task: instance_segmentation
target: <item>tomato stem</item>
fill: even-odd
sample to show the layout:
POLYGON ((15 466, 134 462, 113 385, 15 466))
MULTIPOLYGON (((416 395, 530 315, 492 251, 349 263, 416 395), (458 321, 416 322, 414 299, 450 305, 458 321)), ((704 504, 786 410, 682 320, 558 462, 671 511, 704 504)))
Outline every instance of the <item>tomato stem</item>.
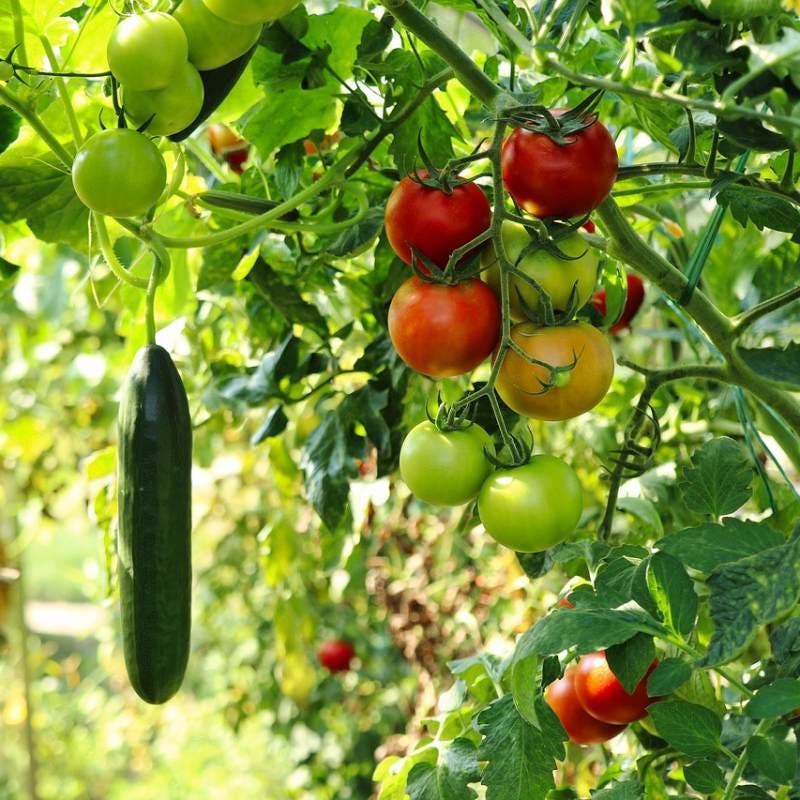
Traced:
MULTIPOLYGON (((83 137, 81 131, 64 79, 60 75, 55 78, 57 90, 63 104, 73 137, 73 138, 78 149, 83 145, 83 137)), ((53 68, 57 70, 59 66, 56 56, 51 44, 45 35, 39 37, 48 60, 53 68)))
POLYGON ((150 283, 149 279, 141 278, 132 274, 122 264, 114 251, 108 232, 104 216, 100 214, 91 214, 97 234, 98 243, 102 254, 110 270, 119 281, 140 289, 147 289, 150 283))

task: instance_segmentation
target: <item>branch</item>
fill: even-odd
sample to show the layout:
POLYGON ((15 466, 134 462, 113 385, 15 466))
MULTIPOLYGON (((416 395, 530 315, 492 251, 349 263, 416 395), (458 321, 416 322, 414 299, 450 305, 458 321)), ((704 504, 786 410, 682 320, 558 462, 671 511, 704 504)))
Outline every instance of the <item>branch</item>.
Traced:
POLYGON ((734 321, 734 335, 738 338, 751 326, 758 320, 767 315, 775 311, 800 299, 800 286, 797 286, 759 304, 738 316, 734 321))

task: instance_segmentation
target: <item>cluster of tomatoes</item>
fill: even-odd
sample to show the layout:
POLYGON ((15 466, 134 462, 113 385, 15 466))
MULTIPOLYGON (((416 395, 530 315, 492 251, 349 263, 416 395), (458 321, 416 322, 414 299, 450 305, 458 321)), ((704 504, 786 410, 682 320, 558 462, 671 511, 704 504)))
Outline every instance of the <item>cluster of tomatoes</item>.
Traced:
POLYGON ((621 733, 628 724, 646 716, 648 706, 661 698, 648 696, 647 681, 659 662, 654 660, 631 694, 627 692, 608 665, 605 652, 598 651, 581 657, 577 663, 567 668, 563 676, 549 684, 545 692, 545 700, 555 713, 572 742, 582 745, 596 744, 607 741, 621 733))
POLYGON ((259 40, 263 25, 287 14, 299 0, 279 0, 267 4, 259 0, 183 0, 173 13, 147 12, 124 17, 113 30, 107 45, 107 56, 110 70, 121 89, 121 105, 125 118, 140 130, 124 128, 103 131, 90 138, 80 149, 73 164, 72 174, 75 191, 86 206, 100 214, 124 218, 143 215, 157 202, 166 185, 166 169, 162 155, 150 136, 174 136, 184 133, 210 113, 206 95, 207 81, 212 80, 216 70, 224 69, 248 53, 259 40))
MULTIPOLYGON (((387 237, 396 254, 418 272, 399 287, 389 308, 388 327, 393 344, 404 361, 420 373, 437 378, 466 374, 498 351, 502 325, 500 294, 501 272, 493 244, 484 245, 479 255, 482 276, 447 283, 430 274, 434 267, 444 269, 455 250, 462 256, 455 266, 475 261, 475 253, 461 251, 491 227, 492 215, 488 200, 478 185, 458 179, 445 186, 437 185, 425 171, 399 181, 388 201, 385 217, 387 237)), ((592 300, 597 306, 606 298, 594 295, 599 258, 572 225, 551 226, 559 232, 551 247, 533 240, 526 226, 504 219, 500 233, 504 249, 515 270, 508 275, 512 347, 505 348, 494 386, 503 401, 519 415, 540 420, 568 420, 593 408, 608 393, 615 362, 607 335, 591 325, 574 319, 575 312, 592 300), (547 293, 554 323, 534 322, 545 304, 541 292, 547 293)), ((575 530, 582 512, 582 490, 576 474, 568 465, 550 455, 536 455, 525 465, 494 470, 492 443, 487 433, 476 424, 441 429, 425 421, 410 431, 401 449, 400 467, 403 480, 420 499, 440 505, 459 505, 478 497, 478 513, 487 532, 500 543, 522 552, 538 552, 558 543, 575 530)), ((524 126, 514 129, 502 147, 503 184, 519 208, 539 218, 583 219, 607 197, 616 178, 618 162, 614 143, 607 129, 592 116, 574 119, 561 137, 556 120, 569 112, 557 110, 547 116, 546 124, 555 125, 554 135, 524 126)))

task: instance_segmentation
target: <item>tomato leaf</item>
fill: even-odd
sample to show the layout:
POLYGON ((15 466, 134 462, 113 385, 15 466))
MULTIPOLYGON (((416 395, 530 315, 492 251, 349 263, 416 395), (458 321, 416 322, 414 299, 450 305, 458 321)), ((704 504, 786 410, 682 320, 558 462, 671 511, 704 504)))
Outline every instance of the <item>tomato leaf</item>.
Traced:
POLYGON ((752 640, 761 628, 787 614, 800 599, 800 536, 796 536, 791 542, 719 567, 709 575, 710 609, 714 630, 706 656, 697 664, 704 667, 724 664, 736 657, 752 640))
POLYGON ((682 492, 684 501, 689 508, 697 513, 718 516, 736 511, 752 496, 751 484, 753 476, 753 470, 743 449, 732 438, 722 437, 708 442, 695 452, 692 462, 693 466, 685 468, 679 486, 682 492))
POLYGON ((669 694, 681 687, 692 676, 692 667, 682 659, 675 657, 671 657, 660 662, 648 679, 647 689, 649 697, 657 697, 669 694))
POLYGON ((754 736, 748 746, 748 754, 753 767, 766 777, 780 784, 789 784, 795 776, 798 762, 798 747, 797 742, 783 741, 772 737, 754 736))
POLYGON ((682 636, 688 635, 694 627, 699 603, 693 582, 680 561, 667 553, 656 553, 649 560, 646 576, 649 591, 667 626, 682 636))
POLYGON ((485 737, 479 746, 478 759, 487 762, 481 781, 487 788, 487 800, 528 800, 532 797, 545 797, 550 789, 554 788, 553 773, 556 759, 563 759, 565 754, 563 743, 566 736, 556 716, 542 698, 538 699, 536 712, 542 727, 538 729, 526 721, 518 712, 509 694, 495 701, 477 716, 477 729, 485 737))
POLYGON ((751 369, 770 380, 785 384, 789 388, 796 391, 800 390, 800 342, 791 342, 784 349, 774 348, 766 348, 754 349, 740 348, 737 352, 751 369))
POLYGON ((644 788, 637 777, 621 782, 617 782, 598 791, 592 791, 590 797, 594 800, 645 800, 644 788))
POLYGON ((716 752, 719 748, 722 725, 721 719, 708 708, 681 700, 667 700, 649 706, 649 713, 660 736, 676 749, 692 757, 699 758, 716 752))
POLYGON ((445 751, 443 760, 435 765, 424 761, 413 766, 409 774, 406 790, 412 800, 471 800, 477 796, 476 792, 466 784, 477 783, 480 777, 475 745, 467 738, 457 738, 445 751))
POLYGON ((10 144, 14 142, 18 136, 21 124, 21 118, 11 109, 6 106, 0 106, 0 153, 6 150, 10 144))
POLYGON ((644 634, 638 634, 625 642, 609 647, 606 651, 606 659, 611 670, 628 693, 632 694, 652 663, 656 653, 652 637, 644 634))
POLYGON ((706 794, 710 794, 724 786, 724 775, 720 767, 712 761, 706 760, 701 760, 691 764, 687 764, 684 768, 684 776, 691 787, 700 792, 706 794))
POLYGON ((759 689, 754 697, 745 708, 745 713, 755 719, 773 719, 792 712, 800 707, 800 680, 792 678, 781 678, 759 689))
POLYGON ((536 706, 535 702, 537 691, 537 675, 539 660, 536 656, 529 656, 522 659, 514 659, 511 668, 511 688, 515 706, 522 717, 528 722, 536 727, 540 726, 536 713, 536 706))
POLYGON ((784 543, 784 537, 766 524, 732 518, 725 518, 722 525, 707 523, 671 534, 658 541, 656 545, 659 549, 674 556, 692 568, 708 574, 721 564, 733 562, 784 543))
POLYGON ((788 201, 780 197, 769 195, 754 188, 735 183, 728 186, 717 195, 717 201, 722 207, 729 208, 734 218, 744 227, 750 220, 759 230, 768 229, 793 233, 800 227, 800 212, 788 201))

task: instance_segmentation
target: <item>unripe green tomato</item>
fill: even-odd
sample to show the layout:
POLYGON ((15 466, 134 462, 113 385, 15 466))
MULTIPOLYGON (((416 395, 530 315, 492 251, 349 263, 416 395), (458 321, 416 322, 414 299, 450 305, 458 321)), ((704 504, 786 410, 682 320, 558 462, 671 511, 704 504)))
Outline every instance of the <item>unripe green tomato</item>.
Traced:
POLYGON ((457 506, 472 500, 478 493, 484 481, 493 469, 483 450, 493 453, 492 439, 485 430, 475 423, 462 430, 440 431, 431 421, 424 421, 411 430, 402 444, 399 460, 401 477, 417 498, 433 504, 445 506, 457 506))
MULTIPOLYGON (((520 255, 531 244, 531 239, 524 226, 505 220, 502 225, 502 236, 505 249, 511 263, 538 283, 550 296, 554 310, 565 311, 569 306, 571 291, 576 287, 577 299, 576 309, 583 307, 592 296, 596 284, 599 258, 596 250, 588 245, 579 234, 573 233, 558 241, 557 248, 571 259, 561 259, 540 248, 526 255, 518 262, 520 255)), ((509 297, 512 320, 517 321, 525 319, 524 307, 519 297, 534 310, 539 307, 539 292, 520 277, 512 275, 509 282, 509 297)), ((482 267, 489 267, 483 274, 485 281, 500 295, 500 273, 493 244, 491 242, 481 253, 482 267)))
POLYGON ((174 17, 180 24, 188 40, 188 59, 200 71, 213 70, 231 62, 245 53, 258 41, 262 28, 262 24, 244 25, 233 24, 224 20, 209 10, 202 0, 183 0, 174 13, 174 17))
POLYGON ((575 531, 583 509, 583 496, 580 481, 572 468, 562 461, 552 456, 544 454, 533 456, 527 465, 495 471, 483 484, 478 499, 479 516, 488 534, 498 542, 518 552, 540 552, 558 544, 575 531))
POLYGON ((695 7, 709 17, 722 22, 733 22, 751 20, 758 17, 780 13, 781 9, 781 0, 694 0, 695 7))
POLYGON ((299 0, 203 0, 208 9, 221 18, 232 23, 242 25, 271 22, 287 14, 298 5, 299 0))
POLYGON ((203 82, 197 69, 187 61, 172 82, 166 88, 144 92, 123 89, 123 106, 126 113, 138 127, 150 120, 145 132, 155 135, 167 136, 185 129, 198 115, 202 107, 205 93, 203 82))
POLYGON ((139 91, 153 90, 165 87, 172 81, 188 57, 188 41, 182 27, 169 14, 158 12, 149 12, 126 17, 120 21, 113 31, 107 45, 107 58, 110 69, 117 80, 128 89, 139 91))
POLYGON ((14 70, 12 66, 8 63, 4 61, 0 61, 0 81, 4 82, 10 80, 14 74, 14 70))
POLYGON ((146 135, 130 129, 109 129, 96 134, 87 141, 76 155, 72 168, 72 180, 77 195, 88 208, 100 214, 122 218, 138 216, 149 210, 157 201, 166 186, 166 168, 163 157, 154 143, 146 135))

